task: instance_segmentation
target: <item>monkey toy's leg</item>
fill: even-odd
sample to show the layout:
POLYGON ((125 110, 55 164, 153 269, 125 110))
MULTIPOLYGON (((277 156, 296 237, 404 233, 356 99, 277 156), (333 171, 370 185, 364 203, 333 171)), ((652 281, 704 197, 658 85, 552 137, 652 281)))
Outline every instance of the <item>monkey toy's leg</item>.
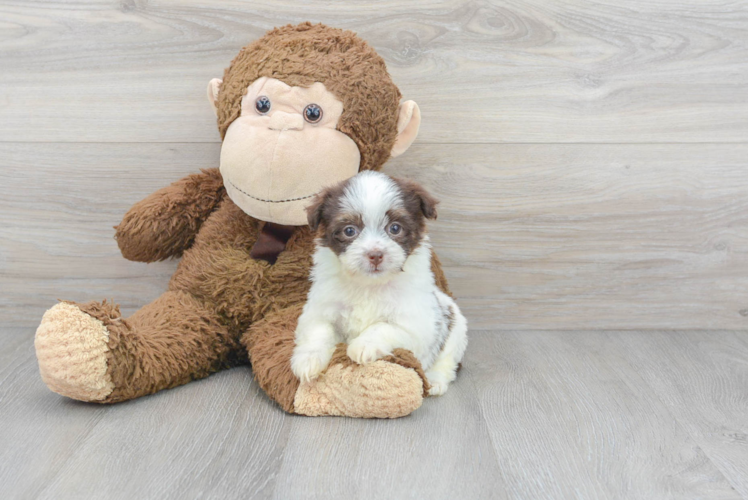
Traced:
POLYGON ((302 309, 300 305, 268 314, 265 318, 252 325, 240 340, 247 348, 255 377, 262 388, 288 412, 312 416, 328 415, 373 418, 394 418, 408 415, 420 406, 429 387, 424 374, 417 360, 410 352, 399 349, 391 356, 367 365, 358 365, 347 357, 344 343, 339 345, 330 364, 317 380, 302 385, 291 370, 290 361, 293 352, 295 327, 302 309))
MULTIPOLYGON (((53 391, 75 399, 108 403, 126 400, 185 383, 235 363, 244 351, 235 335, 230 334, 214 310, 188 293, 171 290, 127 319, 122 319, 116 304, 92 302, 84 304, 64 302, 47 311, 37 331, 35 342, 41 377, 53 391)), ((116 239, 124 256, 131 260, 151 262, 181 255, 191 246, 203 222, 211 215, 225 195, 221 176, 217 169, 208 169, 188 176, 150 195, 131 208, 117 228, 116 239)))
POLYGON ((190 294, 180 291, 169 291, 125 320, 121 317, 117 306, 111 303, 90 302, 85 304, 62 302, 47 311, 36 333, 35 344, 41 375, 50 389, 62 395, 78 400, 105 403, 119 402, 180 385, 237 363, 243 351, 238 341, 219 320, 216 313, 190 294))

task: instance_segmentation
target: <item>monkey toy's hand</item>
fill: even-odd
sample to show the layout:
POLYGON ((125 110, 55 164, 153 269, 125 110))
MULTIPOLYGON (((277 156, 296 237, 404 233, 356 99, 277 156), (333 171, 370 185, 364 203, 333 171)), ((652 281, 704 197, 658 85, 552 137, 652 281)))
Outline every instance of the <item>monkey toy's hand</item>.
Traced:
POLYGON ((130 260, 145 262, 153 262, 179 256, 191 246, 201 225, 213 211, 225 195, 222 177, 217 169, 207 169, 198 174, 193 174, 157 191, 136 204, 127 212, 122 221, 116 228, 116 239, 124 257, 130 260))

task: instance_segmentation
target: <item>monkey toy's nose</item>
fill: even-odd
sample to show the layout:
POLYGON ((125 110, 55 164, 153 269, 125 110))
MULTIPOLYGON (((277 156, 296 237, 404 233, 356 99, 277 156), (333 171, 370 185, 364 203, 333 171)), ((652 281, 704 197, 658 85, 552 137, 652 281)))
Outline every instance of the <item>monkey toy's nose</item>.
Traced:
POLYGON ((269 124, 268 125, 269 129, 281 131, 288 130, 301 130, 304 124, 304 120, 301 114, 293 113, 289 113, 281 111, 275 111, 270 118, 269 124))
POLYGON ((382 262, 383 258, 383 253, 380 251, 372 251, 367 254, 370 263, 374 266, 378 266, 382 262))

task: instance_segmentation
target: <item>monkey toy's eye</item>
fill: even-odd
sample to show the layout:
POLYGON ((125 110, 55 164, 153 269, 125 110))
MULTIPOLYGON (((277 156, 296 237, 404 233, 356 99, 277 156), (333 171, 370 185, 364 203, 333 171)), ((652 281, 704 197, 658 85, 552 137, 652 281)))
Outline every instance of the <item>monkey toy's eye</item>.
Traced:
POLYGON ((269 111, 271 107, 271 103, 268 97, 265 96, 261 96, 256 99, 255 106, 257 112, 261 114, 265 114, 269 111))
POLYGON ((321 118, 323 113, 321 108, 316 104, 310 104, 305 107, 303 114, 306 121, 310 123, 314 123, 318 122, 321 118))
POLYGON ((346 226, 343 230, 343 233, 346 237, 351 238, 357 235, 358 233, 358 229, 354 226, 348 225, 350 226, 346 226))
POLYGON ((401 232, 402 228, 398 223, 394 223, 389 226, 388 231, 389 229, 390 234, 394 235, 398 235, 401 232))

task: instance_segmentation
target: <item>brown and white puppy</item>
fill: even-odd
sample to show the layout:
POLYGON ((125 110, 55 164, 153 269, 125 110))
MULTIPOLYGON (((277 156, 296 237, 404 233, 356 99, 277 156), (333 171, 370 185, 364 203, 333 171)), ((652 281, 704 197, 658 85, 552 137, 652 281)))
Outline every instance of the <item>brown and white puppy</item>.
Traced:
POLYGON ((438 289, 431 268, 431 247, 426 230, 426 219, 436 218, 436 200, 416 183, 391 178, 379 172, 366 171, 322 193, 308 209, 309 223, 318 236, 311 277, 312 286, 296 330, 296 345, 292 359, 292 370, 304 383, 315 379, 328 365, 337 343, 346 341, 348 357, 361 364, 369 363, 388 355, 396 348, 407 348, 419 359, 431 386, 430 395, 442 395, 454 378, 467 344, 467 323, 454 300, 438 289))

